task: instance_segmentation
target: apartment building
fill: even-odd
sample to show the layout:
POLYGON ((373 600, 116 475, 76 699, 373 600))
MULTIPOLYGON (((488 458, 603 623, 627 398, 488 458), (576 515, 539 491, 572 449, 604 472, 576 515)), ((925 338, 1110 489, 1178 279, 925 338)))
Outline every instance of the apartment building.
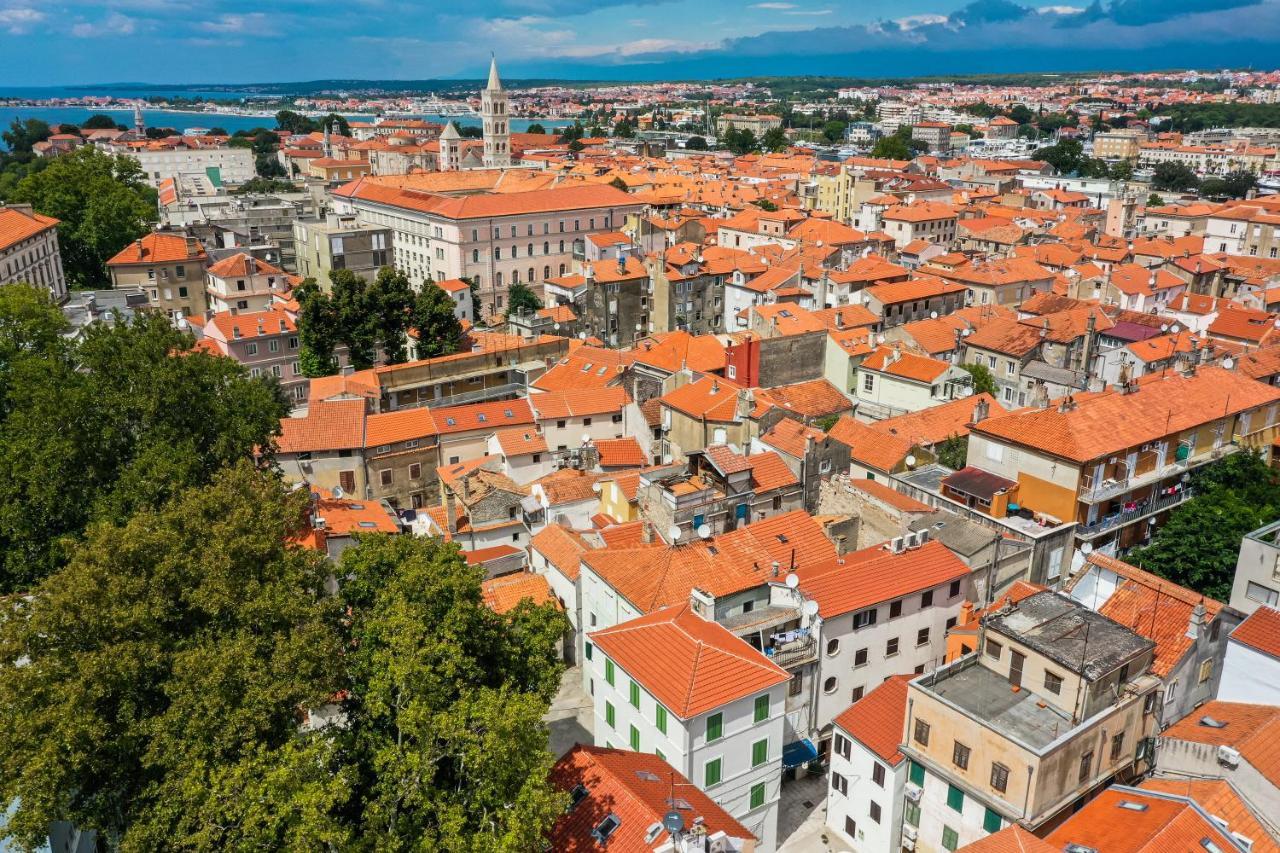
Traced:
POLYGON ((51 298, 58 303, 65 301, 68 295, 57 236, 58 220, 34 212, 30 205, 0 204, 0 284, 27 283, 47 290, 51 298))
POLYGON ((1108 160, 1136 160, 1139 156, 1141 143, 1146 141, 1147 135, 1145 130, 1124 128, 1096 133, 1093 138, 1093 157, 1108 160))
POLYGON ((368 281, 373 281, 380 269, 391 264, 390 248, 392 240, 391 228, 364 224, 352 215, 345 216, 329 213, 323 218, 298 219, 293 226, 297 273, 303 277, 313 277, 322 288, 327 290, 330 285, 330 272, 334 270, 350 270, 368 281))
POLYGON ((1280 610, 1280 521, 1275 521, 1249 533, 1242 539, 1233 581, 1230 603, 1232 608, 1248 616, 1264 606, 1280 610))
POLYGON ((977 259, 955 266, 945 266, 935 263, 924 266, 921 271, 966 287, 969 291, 968 305, 998 305, 1013 308, 1038 293, 1048 293, 1053 290, 1054 274, 1031 259, 1024 256, 982 260, 977 259))
POLYGON ((922 201, 911 204, 894 205, 885 209, 880 216, 883 231, 894 239, 895 248, 901 249, 918 240, 946 246, 956 239, 957 217, 956 211, 950 205, 937 202, 922 201))
POLYGON ((252 377, 271 376, 278 381, 287 398, 296 404, 304 402, 308 395, 309 380, 302 373, 299 361, 299 339, 295 318, 277 304, 264 310, 238 312, 222 311, 212 314, 207 320, 193 317, 189 322, 202 345, 210 350, 234 359, 246 367, 252 377))
POLYGON ((209 310, 215 313, 229 312, 264 311, 270 308, 276 296, 286 294, 291 286, 291 279, 282 269, 246 253, 238 253, 213 264, 205 270, 205 283, 209 310))
POLYGON ((1261 606, 1236 627, 1229 636, 1216 698, 1224 701, 1257 703, 1280 706, 1280 610, 1267 606, 1261 606))
POLYGON ((1155 733, 1158 679, 1148 674, 1154 643, 1054 591, 1035 593, 984 616, 981 649, 910 683, 901 749, 910 761, 904 804, 903 839, 920 851, 953 851, 1016 822, 1034 832, 1046 830, 1070 813, 1074 805, 1114 780, 1124 781, 1150 767, 1153 753, 1148 739, 1155 733))
POLYGON ((484 315, 503 313, 507 287, 520 282, 538 289, 544 280, 570 272, 575 245, 592 233, 618 229, 628 215, 638 214, 642 207, 627 194, 610 185, 570 185, 524 191, 451 196, 379 183, 377 178, 366 178, 337 189, 333 195, 339 213, 354 213, 361 222, 392 229, 393 263, 418 286, 428 279, 469 278, 477 283, 479 308, 484 315))
POLYGON ((1280 390, 1221 368, 1185 366, 1180 370, 1148 376, 1127 385, 1078 399, 1071 397, 985 420, 970 427, 966 470, 995 478, 986 498, 965 493, 963 487, 943 481, 944 491, 967 505, 998 518, 1015 515, 1049 524, 1076 521, 1075 540, 1109 555, 1146 541, 1161 519, 1188 497, 1188 472, 1244 447, 1266 450, 1274 438, 1280 406, 1280 390))
POLYGON ((854 387, 859 416, 863 419, 881 420, 927 409, 972 393, 972 375, 949 362, 902 351, 899 345, 878 347, 860 362, 855 370, 854 387))
POLYGON ((1226 205, 1208 216, 1205 223, 1204 248, 1206 252, 1218 252, 1238 256, 1274 259, 1280 256, 1280 233, 1276 230, 1280 222, 1280 200, 1263 198, 1226 205))
POLYGON ((785 697, 788 673, 720 625, 685 605, 667 608, 588 635, 585 666, 588 671, 595 709, 593 738, 597 747, 627 747, 637 752, 652 752, 676 769, 757 837, 759 853, 773 853, 777 844, 777 818, 782 780, 785 697))
POLYGON ((948 122, 927 121, 913 124, 911 128, 911 138, 926 143, 930 152, 936 153, 950 151, 951 126, 948 122))
POLYGON ((874 284, 856 292, 852 299, 862 304, 874 315, 878 317, 880 328, 886 330, 914 321, 948 315, 962 308, 968 299, 968 292, 964 286, 932 276, 921 276, 908 280, 874 284))
POLYGON ((203 317, 207 309, 204 273, 209 257, 200 241, 183 233, 153 232, 129 244, 106 263, 114 288, 139 286, 147 293, 150 305, 163 311, 174 320, 190 317, 203 317))
POLYGON ((753 115, 725 113, 716 117, 716 133, 722 137, 731 128, 750 131, 758 138, 769 130, 782 126, 782 117, 775 115, 753 115))
POLYGON ((140 140, 97 143, 112 153, 123 154, 137 160, 147 183, 158 189, 164 180, 173 179, 180 183, 196 182, 216 190, 226 184, 235 185, 249 181, 256 176, 255 154, 250 148, 229 147, 223 139, 212 137, 190 137, 176 136, 157 140, 140 140))
POLYGON ((367 415, 364 459, 370 491, 373 497, 398 508, 420 509, 438 502, 437 469, 440 465, 439 437, 432 411, 425 406, 367 415))

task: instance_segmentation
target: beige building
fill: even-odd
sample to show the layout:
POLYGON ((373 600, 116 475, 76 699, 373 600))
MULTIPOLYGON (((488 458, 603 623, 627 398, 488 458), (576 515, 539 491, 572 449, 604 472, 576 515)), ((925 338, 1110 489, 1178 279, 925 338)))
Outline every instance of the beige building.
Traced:
POLYGON ((246 253, 239 253, 209 266, 206 275, 208 307, 213 313, 226 312, 262 311, 270 307, 276 294, 283 294, 287 289, 288 279, 283 270, 246 253))
POLYGON ((60 303, 67 298, 67 289, 57 236, 58 220, 34 212, 30 205, 0 205, 0 284, 26 283, 47 289, 54 300, 60 303))
POLYGON ((1014 823, 1033 831, 1047 830, 1072 813, 1073 805, 1114 781, 1128 781, 1150 766, 1153 758, 1148 739, 1158 730, 1158 679, 1150 673, 1155 643, 1054 591, 1043 591, 1001 606, 983 618, 980 649, 908 684, 902 751, 911 761, 905 793, 903 834, 918 851, 954 850, 1014 823))
POLYGON ((716 130, 718 135, 724 135, 730 127, 740 130, 747 130, 759 137, 769 130, 783 126, 781 116, 765 115, 747 115, 727 113, 716 117, 716 130))
POLYGON ((1134 160, 1138 158, 1140 153, 1140 144, 1146 141, 1147 136, 1145 132, 1140 130, 1119 129, 1095 134, 1093 141, 1093 157, 1108 160, 1134 160))
POLYGON ((380 268, 391 265, 392 232, 390 228, 363 224, 353 215, 342 216, 330 212, 323 218, 300 219, 294 223, 294 237, 297 273, 304 277, 313 277, 326 290, 329 286, 329 272, 338 269, 350 270, 371 282, 380 268))
POLYGON ((173 319, 204 316, 207 308, 204 277, 208 256, 200 241, 181 233, 154 232, 129 244, 106 263, 115 289, 133 286, 141 287, 148 295, 150 307, 163 311, 173 319))

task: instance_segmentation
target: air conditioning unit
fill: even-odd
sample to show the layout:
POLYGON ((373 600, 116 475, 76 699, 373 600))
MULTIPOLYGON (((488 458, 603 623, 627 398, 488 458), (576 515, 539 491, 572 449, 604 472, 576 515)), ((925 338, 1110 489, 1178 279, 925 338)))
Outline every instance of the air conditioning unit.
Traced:
POLYGON ((910 825, 904 824, 902 829, 902 833, 904 840, 909 839, 914 842, 918 836, 918 829, 915 827, 910 825))
POLYGON ((906 798, 912 802, 917 803, 922 799, 923 789, 921 786, 909 782, 905 786, 904 790, 906 798))
POLYGON ((905 836, 905 833, 900 844, 904 850, 914 850, 916 845, 916 841, 905 836))
POLYGON ((1234 768, 1238 766, 1240 762, 1241 756, 1239 751, 1233 748, 1226 746, 1219 746, 1217 753, 1217 759, 1219 763, 1225 766, 1234 768))

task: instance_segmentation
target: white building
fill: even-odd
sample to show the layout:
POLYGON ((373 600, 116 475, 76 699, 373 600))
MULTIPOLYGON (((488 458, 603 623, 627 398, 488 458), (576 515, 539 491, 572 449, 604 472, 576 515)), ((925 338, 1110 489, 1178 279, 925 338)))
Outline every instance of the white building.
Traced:
POLYGON ((834 737, 829 766, 826 822, 829 829, 855 850, 887 853, 902 849, 903 811, 915 806, 904 798, 908 765, 898 748, 906 714, 907 685, 911 677, 900 675, 888 678, 838 716, 834 722, 834 737))
POLYGON ((279 268, 245 253, 240 253, 224 259, 206 269, 206 284, 208 309, 214 313, 229 312, 265 311, 272 305, 275 295, 287 292, 287 274, 279 268))
POLYGON ((1280 611, 1267 606, 1261 606, 1232 632, 1229 638, 1216 699, 1223 701, 1260 704, 1280 706, 1280 611))
POLYGON ((0 205, 0 284, 25 283, 46 289, 53 300, 60 303, 67 299, 67 289, 57 236, 58 220, 34 212, 30 205, 0 205))
POLYGON ((481 107, 483 130, 484 156, 484 167, 489 168, 506 168, 511 166, 508 111, 508 95, 502 87, 496 64, 496 58, 492 58, 486 87, 481 94, 481 107))
POLYGON ((216 189, 228 184, 242 184, 256 177, 255 155, 251 149, 204 143, 188 145, 194 138, 182 137, 178 143, 172 144, 168 141, 156 141, 146 145, 117 143, 106 146, 109 151, 126 155, 138 161, 147 183, 156 189, 166 179, 174 179, 181 183, 193 181, 203 185, 207 183, 216 189))
POLYGON ((595 705, 594 736, 596 746, 614 746, 656 754, 675 767, 758 838, 757 853, 773 853, 777 845, 776 829, 780 794, 787 672, 719 625, 699 615, 686 606, 665 609, 590 635, 586 662, 595 705))

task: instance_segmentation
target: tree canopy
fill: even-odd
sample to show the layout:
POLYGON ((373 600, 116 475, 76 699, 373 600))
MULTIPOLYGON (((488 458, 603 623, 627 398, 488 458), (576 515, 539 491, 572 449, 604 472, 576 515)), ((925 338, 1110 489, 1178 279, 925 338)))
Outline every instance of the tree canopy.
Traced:
POLYGON ((1152 186, 1154 190, 1177 191, 1195 190, 1199 185, 1199 180, 1195 172, 1186 164, 1171 162, 1157 163, 1153 169, 1152 186))
POLYGON ((986 393, 996 396, 998 391, 993 375, 987 367, 981 364, 960 364, 960 368, 971 374, 973 381, 973 390, 975 394, 986 393))
POLYGON ((413 306, 412 326, 417 336, 416 350, 419 358, 428 358, 455 353, 460 350, 463 331, 455 311, 456 303, 443 289, 431 282, 427 282, 416 296, 413 306))
POLYGON ((899 135, 895 134, 882 137, 875 142, 870 155, 875 158, 905 161, 912 160, 913 154, 907 140, 899 135))
POLYGON ((192 337, 174 329, 163 314, 147 314, 111 327, 95 323, 74 340, 64 339, 65 319, 43 290, 15 284, 0 289, 0 592, 23 591, 65 563, 69 546, 93 520, 120 521, 138 509, 157 506, 183 487, 205 485, 219 468, 251 455, 255 447, 267 447, 288 407, 274 379, 252 379, 236 361, 192 351, 192 337))
POLYGON ((685 146, 686 150, 694 150, 703 151, 707 150, 707 143, 705 138, 701 136, 691 136, 686 141, 685 146))
POLYGON ((74 151, 54 158, 43 168, 24 177, 10 193, 12 201, 30 203, 37 212, 59 219, 59 241, 65 274, 72 287, 85 287, 106 283, 106 262, 129 242, 147 233, 156 218, 156 192, 146 184, 137 159, 123 155, 108 155, 91 146, 84 146, 74 151))
POLYGON ((528 286, 520 282, 515 282, 508 288, 508 313, 534 312, 542 308, 542 302, 528 286))

